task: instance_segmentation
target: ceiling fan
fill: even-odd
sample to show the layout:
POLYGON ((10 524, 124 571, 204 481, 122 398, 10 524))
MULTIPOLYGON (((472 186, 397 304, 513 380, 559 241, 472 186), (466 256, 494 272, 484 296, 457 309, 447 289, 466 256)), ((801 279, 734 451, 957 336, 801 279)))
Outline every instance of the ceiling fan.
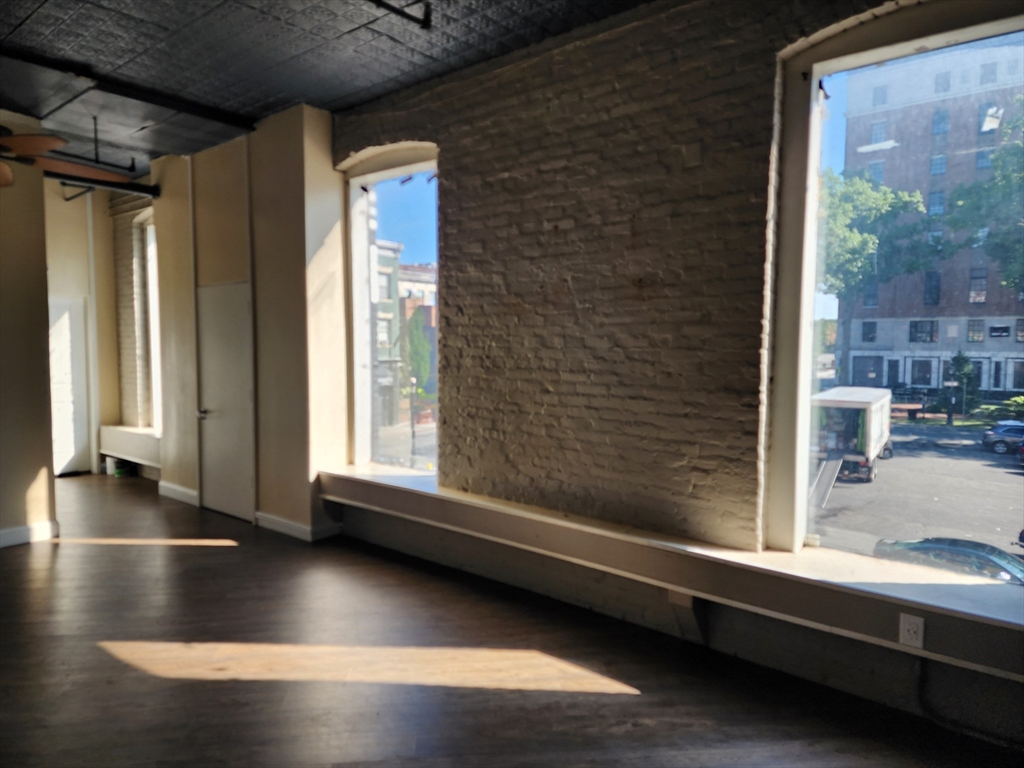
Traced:
POLYGON ((101 169, 82 163, 50 156, 45 153, 53 152, 67 145, 67 140, 59 136, 51 134, 15 134, 7 127, 0 125, 0 186, 5 187, 12 186, 14 182, 13 172, 8 162, 13 162, 38 168, 42 170, 74 177, 83 181, 130 182, 130 178, 122 174, 101 169))

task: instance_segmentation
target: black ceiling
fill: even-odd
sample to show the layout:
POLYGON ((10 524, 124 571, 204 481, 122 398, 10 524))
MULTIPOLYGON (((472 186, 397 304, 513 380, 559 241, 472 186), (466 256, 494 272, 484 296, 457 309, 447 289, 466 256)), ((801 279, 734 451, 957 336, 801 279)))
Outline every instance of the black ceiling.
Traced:
MULTIPOLYGON (((92 135, 92 115, 97 116, 104 158, 120 163, 139 151, 149 156, 196 151, 245 130, 245 124, 301 102, 336 112, 407 86, 509 52, 642 4, 650 0, 433 0, 429 30, 368 0, 1 0, 0 9, 0 77, 0 103, 45 118, 44 125, 73 139, 67 150, 80 154, 92 135)), ((391 0, 391 5, 407 9, 409 15, 422 16, 423 2, 391 0)))

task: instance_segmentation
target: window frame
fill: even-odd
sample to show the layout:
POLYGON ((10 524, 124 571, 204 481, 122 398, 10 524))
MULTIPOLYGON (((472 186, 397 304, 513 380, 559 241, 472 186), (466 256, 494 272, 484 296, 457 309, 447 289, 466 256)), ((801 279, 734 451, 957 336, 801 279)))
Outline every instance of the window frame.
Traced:
POLYGON ((924 277, 923 306, 939 306, 941 303, 941 271, 932 269, 934 270, 925 270, 924 277))
POLYGON ((938 342, 939 330, 939 324, 937 320, 928 319, 926 320, 911 320, 908 324, 908 344, 929 344, 938 342), (923 324, 928 324, 930 332, 929 334, 930 338, 923 339, 919 337, 924 335, 922 331, 923 324))
POLYGON ((877 343, 877 334, 878 326, 877 321, 871 320, 863 320, 861 326, 861 343, 877 343))
POLYGON ((969 318, 968 323, 966 343, 983 343, 985 339, 985 320, 978 318, 969 318))
POLYGON ((992 3, 933 4, 901 8, 856 25, 844 25, 843 33, 788 48, 780 54, 776 138, 781 151, 772 166, 770 185, 777 193, 769 203, 769 267, 772 283, 766 287, 766 318, 769 331, 765 352, 764 382, 768 393, 763 408, 762 450, 766 456, 761 512, 765 547, 799 552, 807 538, 809 473, 810 405, 812 370, 815 257, 805 253, 805 245, 817 243, 818 179, 821 145, 821 111, 825 100, 817 84, 826 75, 909 55, 1024 29, 1024 17, 1014 3, 998 0, 992 3))
POLYGON ((968 304, 982 304, 987 303, 988 283, 988 272, 987 268, 971 268, 969 272, 968 299, 968 304), (977 285, 982 287, 976 288, 976 281, 978 281, 977 285))

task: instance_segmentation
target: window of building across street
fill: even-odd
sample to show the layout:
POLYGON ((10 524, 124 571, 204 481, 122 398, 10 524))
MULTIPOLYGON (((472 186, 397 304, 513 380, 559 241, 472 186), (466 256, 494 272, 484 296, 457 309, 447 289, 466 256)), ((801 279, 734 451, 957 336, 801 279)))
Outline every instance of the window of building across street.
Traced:
POLYGON ((925 321, 911 321, 909 324, 909 341, 913 343, 933 343, 938 341, 938 322, 933 320, 925 321))

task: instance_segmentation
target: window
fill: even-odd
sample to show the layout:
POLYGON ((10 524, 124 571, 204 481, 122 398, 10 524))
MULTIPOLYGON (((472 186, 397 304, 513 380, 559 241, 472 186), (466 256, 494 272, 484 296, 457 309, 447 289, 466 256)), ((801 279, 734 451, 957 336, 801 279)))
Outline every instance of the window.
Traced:
POLYGON ((967 341, 970 343, 979 343, 984 341, 985 320, 981 319, 970 319, 968 322, 968 326, 967 341))
POLYGON ((150 370, 150 401, 151 413, 150 424, 157 435, 162 435, 162 359, 160 333, 160 314, 158 276, 157 247, 154 224, 150 221, 145 227, 147 320, 150 370))
POLYGON ((997 63, 994 62, 990 63, 986 63, 981 65, 981 72, 980 83, 984 85, 985 84, 995 83, 997 80, 997 63))
POLYGON ((864 321, 862 324, 862 342, 867 343, 872 343, 876 342, 877 336, 877 321, 864 321))
POLYGON ((887 102, 887 85, 883 85, 874 87, 872 95, 872 106, 878 106, 885 105, 887 102))
POLYGON ((992 378, 991 387, 994 389, 1002 389, 1003 385, 1002 386, 1003 366, 1002 361, 994 361, 992 369, 992 378))
POLYGON ((946 173, 946 154, 940 154, 931 156, 930 169, 930 175, 942 175, 946 173))
POLYGON ((979 133, 984 134, 996 131, 999 127, 1004 110, 992 103, 986 103, 979 106, 979 133))
POLYGON ((874 145, 884 142, 886 139, 886 121, 879 121, 871 123, 870 132, 870 144, 874 145))
POLYGON ((985 303, 987 299, 987 269, 983 268, 970 269, 970 276, 969 303, 985 303))
POLYGON ((972 247, 977 248, 984 245, 990 231, 990 227, 982 227, 975 232, 974 241, 972 247))
POLYGON ((941 287, 941 274, 937 271, 929 271, 925 273, 924 296, 923 303, 927 306, 935 306, 940 303, 941 287))
POLYGON ((377 332, 377 344, 378 348, 390 348, 391 346, 390 321, 378 319, 376 324, 377 332))
POLYGON ((1024 361, 1020 360, 1012 361, 1012 381, 1014 390, 1024 390, 1024 361))
MULTIPOLYGON (((782 320, 773 330, 775 349, 793 350, 797 338, 802 348, 775 369, 769 396, 772 424, 767 471, 780 482, 769 483, 765 504, 766 542, 769 547, 799 549, 809 532, 820 546, 850 549, 868 556, 879 539, 905 540, 946 535, 967 539, 976 518, 956 520, 957 533, 941 531, 930 508, 954 505, 966 479, 975 477, 985 457, 972 455, 930 478, 929 487, 910 490, 911 468, 881 464, 875 490, 894 513, 857 520, 846 511, 863 502, 863 487, 817 480, 835 436, 845 441, 844 451, 871 431, 869 424, 828 410, 854 410, 826 404, 837 388, 854 386, 858 359, 868 358, 871 368, 894 385, 902 381, 919 392, 950 399, 951 391, 942 388, 941 359, 984 348, 983 344, 966 342, 969 315, 995 314, 995 310, 949 311, 950 318, 928 317, 936 308, 964 301, 970 266, 988 266, 979 251, 963 250, 964 235, 989 223, 985 218, 966 232, 947 233, 945 224, 955 204, 943 194, 959 184, 987 183, 987 173, 970 174, 970 155, 997 142, 980 138, 973 126, 981 101, 998 101, 979 87, 979 67, 983 61, 1005 61, 1024 52, 1024 43, 1011 20, 967 27, 980 12, 967 3, 954 4, 972 19, 950 16, 936 22, 933 36, 891 43, 892 36, 913 34, 914 24, 877 23, 887 48, 872 51, 857 47, 874 38, 866 29, 861 41, 830 38, 827 44, 811 46, 783 62, 786 93, 802 95, 785 101, 782 154, 791 171, 781 172, 781 201, 800 212, 801 225, 779 232, 779 270, 776 300, 782 302, 799 293, 804 310, 782 320), (878 222, 869 232, 877 239, 877 261, 865 253, 863 236, 843 242, 831 236, 846 225, 834 195, 842 193, 846 158, 861 157, 861 185, 869 173, 869 160, 885 156, 885 182, 903 192, 920 194, 931 219, 910 215, 878 222), (822 377, 814 337, 803 332, 814 320, 835 322, 846 327, 846 350, 837 345, 834 376, 822 377), (937 243, 941 231, 958 250, 956 261, 940 267, 918 259, 896 264, 887 255, 922 248, 928 231, 937 243), (868 137, 872 113, 885 116, 887 140, 897 136, 909 164, 905 172, 893 164, 895 153, 856 154, 868 137), (884 300, 872 311, 864 286, 875 281, 887 283, 884 300), (885 84, 908 92, 893 90, 894 100, 872 110, 874 89, 885 84), (843 300, 842 286, 859 283, 863 301, 843 300), (877 322, 875 343, 863 342, 866 322, 877 322), (920 146, 913 137, 927 134, 930 119, 934 133, 931 145, 920 146), (821 515, 819 486, 829 492, 827 513, 821 515), (805 82, 822 80, 823 90, 807 88, 805 82), (903 326, 890 333, 886 317, 903 326), (932 177, 932 156, 945 155, 945 167, 937 157, 932 177), (969 67, 968 82, 960 83, 960 72, 969 67), (948 327, 960 328, 958 336, 947 338, 948 327), (849 110, 835 109, 846 97, 849 110), (942 272, 938 284, 928 271, 942 272), (926 284, 929 306, 922 306, 926 284), (849 350, 851 324, 855 349, 849 350), (956 164, 966 154, 966 169, 956 164), (957 99, 951 97, 955 76, 957 99), (908 242, 915 228, 917 243, 908 242)), ((1011 529, 1010 514, 988 499, 979 498, 977 506, 1011 529)), ((893 436, 914 428, 899 417, 893 421, 893 436)), ((972 590, 980 604, 1001 588, 972 590)), ((1004 492, 1020 478, 993 478, 1004 492)), ((981 366, 986 385, 990 380, 991 359, 981 366)), ((992 544, 1008 549, 1007 537, 992 544)), ((1012 381, 1012 371, 1004 370, 1004 382, 1012 381)))
POLYGON ((1011 334, 1010 326, 1006 325, 1000 326, 989 326, 989 336, 993 338, 1009 338, 1011 334))
POLYGON ((992 159, 993 149, 979 149, 976 154, 976 169, 987 169, 992 167, 992 159))
POLYGON ((948 71, 942 72, 935 75, 935 82, 934 93, 944 93, 949 91, 951 86, 951 72, 948 71))
POLYGON ((863 294, 863 307, 868 308, 878 308, 878 283, 871 283, 865 287, 863 294))
POLYGON ((911 321, 909 325, 909 341, 912 343, 933 343, 938 341, 938 321, 930 320, 925 321, 911 321))
POLYGON ((1019 343, 1024 343, 1024 318, 1018 318, 1016 321, 1016 341, 1019 343))
POLYGON ((350 290, 352 313, 352 393, 355 405, 351 427, 352 463, 357 466, 373 464, 404 468, 402 474, 435 474, 437 461, 437 312, 435 306, 426 306, 422 293, 437 290, 437 192, 435 160, 425 159, 420 163, 348 175, 349 197, 350 290))
POLYGON ((940 249, 942 248, 943 234, 943 229, 933 229, 928 232, 927 239, 928 244, 935 246, 940 249))
POLYGON ((879 160, 877 161, 873 161, 869 163, 869 175, 871 179, 875 184, 880 185, 884 184, 884 161, 879 160))
POLYGON ((911 386, 931 387, 932 374, 932 361, 928 360, 911 360, 911 386))

